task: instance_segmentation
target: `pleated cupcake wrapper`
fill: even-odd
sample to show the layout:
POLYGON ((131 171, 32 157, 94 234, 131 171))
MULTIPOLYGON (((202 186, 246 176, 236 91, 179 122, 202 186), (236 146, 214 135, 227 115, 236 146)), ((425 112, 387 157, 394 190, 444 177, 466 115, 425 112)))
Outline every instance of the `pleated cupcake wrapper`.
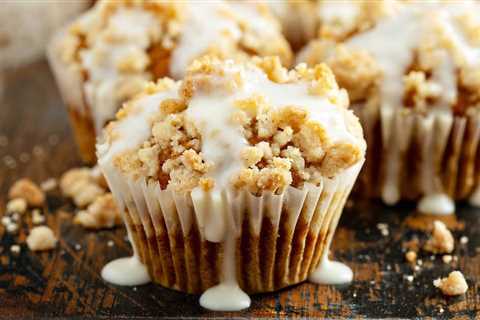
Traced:
POLYGON ((76 142, 79 148, 80 154, 83 160, 88 163, 95 163, 96 159, 95 151, 96 133, 102 128, 96 128, 91 108, 85 98, 84 93, 84 77, 83 72, 78 65, 68 64, 63 61, 60 52, 61 45, 67 34, 67 30, 63 29, 56 33, 47 47, 47 57, 55 78, 63 100, 67 108, 71 125, 72 126, 76 142))
POLYGON ((368 147, 366 164, 360 175, 358 185, 355 192, 370 197, 381 197, 386 203, 393 204, 402 199, 417 199, 423 195, 439 193, 444 193, 457 200, 468 198, 480 186, 480 112, 476 110, 471 110, 464 116, 455 116, 449 113, 435 112, 430 112, 424 115, 405 108, 382 110, 360 106, 353 109, 361 121, 368 147))
POLYGON ((146 266, 153 280, 167 287, 190 293, 200 293, 224 280, 224 260, 225 233, 234 234, 235 248, 234 260, 236 279, 242 289, 249 293, 272 291, 304 281, 319 263, 323 253, 328 249, 345 203, 362 165, 359 163, 333 179, 325 179, 320 186, 306 185, 301 189, 290 187, 282 194, 265 193, 261 196, 255 196, 247 192, 235 192, 229 189, 218 192, 195 191, 183 194, 168 190, 161 190, 158 183, 147 183, 142 179, 135 181, 120 174, 110 166, 101 166, 113 193, 123 213, 135 253, 146 266))

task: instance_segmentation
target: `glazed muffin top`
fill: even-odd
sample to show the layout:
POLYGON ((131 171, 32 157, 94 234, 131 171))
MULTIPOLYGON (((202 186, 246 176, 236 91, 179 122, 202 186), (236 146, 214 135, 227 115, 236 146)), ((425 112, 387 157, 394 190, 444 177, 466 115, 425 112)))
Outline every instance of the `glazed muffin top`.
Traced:
POLYGON ((242 59, 255 55, 278 55, 286 66, 291 63, 292 55, 289 45, 282 35, 279 24, 264 5, 245 1, 169 1, 147 0, 103 0, 69 26, 58 49, 58 53, 64 63, 81 71, 85 82, 85 96, 88 103, 94 110, 97 130, 101 129, 105 122, 112 117, 122 102, 140 91, 145 80, 153 80, 166 76, 176 79, 182 78, 188 65, 196 58, 205 54, 214 55, 221 58, 242 59))
POLYGON ((363 103, 367 105, 379 105, 383 108, 404 107, 423 113, 433 109, 452 111, 456 114, 464 114, 470 110, 478 110, 480 106, 480 14, 480 3, 473 1, 392 1, 329 1, 318 4, 318 11, 324 14, 319 29, 319 37, 304 48, 298 57, 298 61, 314 64, 323 61, 331 67, 340 85, 348 90, 352 103, 363 103))
POLYGON ((248 190, 254 194, 260 194, 264 191, 280 193, 288 186, 302 187, 304 183, 320 184, 323 178, 333 177, 363 160, 366 147, 358 120, 348 108, 348 98, 345 90, 339 88, 332 73, 326 65, 318 65, 310 69, 303 64, 290 71, 282 67, 278 58, 255 58, 252 62, 238 63, 206 57, 194 62, 190 67, 183 81, 164 79, 149 84, 141 94, 124 105, 117 115, 117 120, 110 123, 105 130, 105 141, 97 146, 99 162, 102 167, 110 165, 118 172, 134 179, 143 178, 150 182, 158 182, 162 189, 171 188, 177 191, 188 192, 199 186, 205 190, 231 188, 248 190))

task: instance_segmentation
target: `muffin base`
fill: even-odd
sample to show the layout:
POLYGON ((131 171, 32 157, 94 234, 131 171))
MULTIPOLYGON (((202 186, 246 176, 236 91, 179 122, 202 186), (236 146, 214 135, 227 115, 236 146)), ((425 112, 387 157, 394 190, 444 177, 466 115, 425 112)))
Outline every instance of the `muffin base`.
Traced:
POLYGON ((401 200, 416 200, 425 195, 438 194, 445 194, 455 200, 467 199, 480 185, 480 112, 472 111, 464 116, 455 116, 445 113, 429 113, 425 115, 417 113, 410 109, 402 108, 388 112, 374 108, 369 108, 362 106, 358 106, 353 109, 361 121, 368 147, 365 166, 360 174, 358 183, 354 191, 356 195, 372 198, 380 197, 388 204, 393 204, 401 200))
POLYGON ((345 203, 362 164, 359 163, 334 179, 325 179, 321 186, 306 185, 303 189, 288 188, 282 195, 267 194, 254 196, 247 192, 222 191, 220 203, 211 202, 215 195, 205 193, 199 197, 193 193, 181 195, 169 190, 160 190, 159 184, 148 184, 144 181, 124 180, 107 168, 102 167, 114 194, 123 209, 125 223, 130 234, 136 254, 146 266, 153 280, 166 287, 190 293, 200 293, 224 281, 227 272, 224 267, 226 236, 233 235, 235 244, 234 259, 236 282, 247 294, 274 291, 304 281, 317 267, 328 248, 345 203), (230 220, 231 226, 220 239, 212 241, 208 228, 209 203, 215 205, 214 219, 222 219, 222 214, 218 215, 223 208, 223 218, 230 220))

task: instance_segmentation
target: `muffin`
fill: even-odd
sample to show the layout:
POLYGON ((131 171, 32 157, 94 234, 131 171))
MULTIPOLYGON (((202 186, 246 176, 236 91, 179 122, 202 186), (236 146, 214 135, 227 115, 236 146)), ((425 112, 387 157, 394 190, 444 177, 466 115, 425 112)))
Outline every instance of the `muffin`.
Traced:
POLYGON ((449 2, 351 1, 356 10, 338 11, 337 15, 346 15, 333 24, 327 20, 320 23, 320 38, 311 42, 298 54, 298 60, 312 65, 322 61, 330 66, 337 78, 339 85, 347 89, 354 111, 361 121, 369 148, 365 167, 359 178, 358 193, 370 197, 380 197, 388 204, 394 204, 401 200, 419 200, 418 208, 421 212, 439 214, 454 213, 454 200, 471 199, 472 203, 480 204, 480 150, 479 146, 480 128, 480 34, 479 3, 466 1, 449 2))
POLYGON ((200 301, 206 308, 231 310, 246 307, 249 298, 241 290, 249 294, 276 290, 303 281, 325 258, 344 205, 363 162, 366 146, 359 121, 348 108, 347 93, 338 87, 329 68, 322 64, 310 69, 303 64, 290 71, 283 68, 278 58, 257 58, 241 64, 205 57, 192 63, 183 81, 163 79, 149 85, 117 113, 117 119, 106 126, 103 139, 97 146, 98 163, 121 210, 137 257, 145 264, 152 279, 163 286, 190 293, 204 293, 200 301), (228 305, 218 307, 211 299, 220 293, 228 305), (234 299, 235 292, 247 302, 243 304, 234 299))
POLYGON ((84 160, 91 163, 95 161, 95 139, 106 123, 114 118, 116 112, 124 101, 132 97, 141 90, 144 81, 153 80, 166 76, 178 79, 184 75, 187 65, 197 57, 207 54, 224 58, 245 59, 255 55, 278 55, 286 66, 290 64, 292 56, 288 43, 282 36, 280 26, 265 5, 242 1, 189 2, 183 1, 132 1, 128 0, 110 1, 98 1, 94 7, 62 31, 53 39, 49 49, 49 59, 62 95, 68 110, 77 141, 84 160))

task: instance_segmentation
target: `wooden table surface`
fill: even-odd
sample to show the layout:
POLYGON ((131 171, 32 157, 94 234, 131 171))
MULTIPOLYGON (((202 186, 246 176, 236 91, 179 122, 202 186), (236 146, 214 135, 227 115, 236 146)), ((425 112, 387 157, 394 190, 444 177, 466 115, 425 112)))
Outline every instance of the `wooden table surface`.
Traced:
MULTIPOLYGON (((422 267, 415 271, 404 259, 403 247, 414 237, 424 240, 426 236, 424 229, 434 218, 414 216, 414 206, 407 204, 397 208, 388 208, 379 204, 354 203, 344 214, 334 242, 333 254, 335 258, 348 264, 354 270, 354 283, 343 286, 321 286, 305 283, 276 293, 253 296, 251 309, 236 313, 207 312, 198 305, 198 297, 180 293, 151 284, 137 287, 118 287, 105 283, 100 276, 101 267, 112 259, 128 255, 131 251, 123 228, 96 232, 85 231, 80 227, 72 224, 73 206, 55 192, 48 197, 47 222, 59 236, 59 246, 48 253, 31 253, 25 245, 25 236, 31 226, 31 219, 27 218, 17 236, 8 235, 0 226, 0 318, 41 316, 45 317, 88 316, 124 318, 183 317, 275 317, 292 316, 337 317, 408 318, 426 316, 441 318, 480 318, 480 297, 477 284, 480 279, 480 225, 478 217, 480 211, 464 205, 459 206, 456 217, 446 219, 447 225, 454 229, 456 239, 463 235, 470 239, 466 245, 457 244, 455 252, 459 260, 449 265, 443 263, 440 256, 434 257, 421 252, 422 267), (470 287, 465 297, 444 298, 432 284, 433 279, 446 275, 456 268, 465 274, 470 287), (389 235, 384 237, 375 225, 380 222, 389 224, 389 235), (10 253, 10 246, 15 243, 21 243, 21 253, 17 255, 10 253), (415 275, 412 283, 406 279, 406 275, 415 275), (106 245, 112 239, 114 246, 106 245)), ((38 182, 58 176, 67 169, 80 163, 68 124, 66 113, 46 63, 42 61, 4 74, 3 98, 0 98, 0 215, 3 215, 8 187, 19 177, 29 177, 38 182)))

